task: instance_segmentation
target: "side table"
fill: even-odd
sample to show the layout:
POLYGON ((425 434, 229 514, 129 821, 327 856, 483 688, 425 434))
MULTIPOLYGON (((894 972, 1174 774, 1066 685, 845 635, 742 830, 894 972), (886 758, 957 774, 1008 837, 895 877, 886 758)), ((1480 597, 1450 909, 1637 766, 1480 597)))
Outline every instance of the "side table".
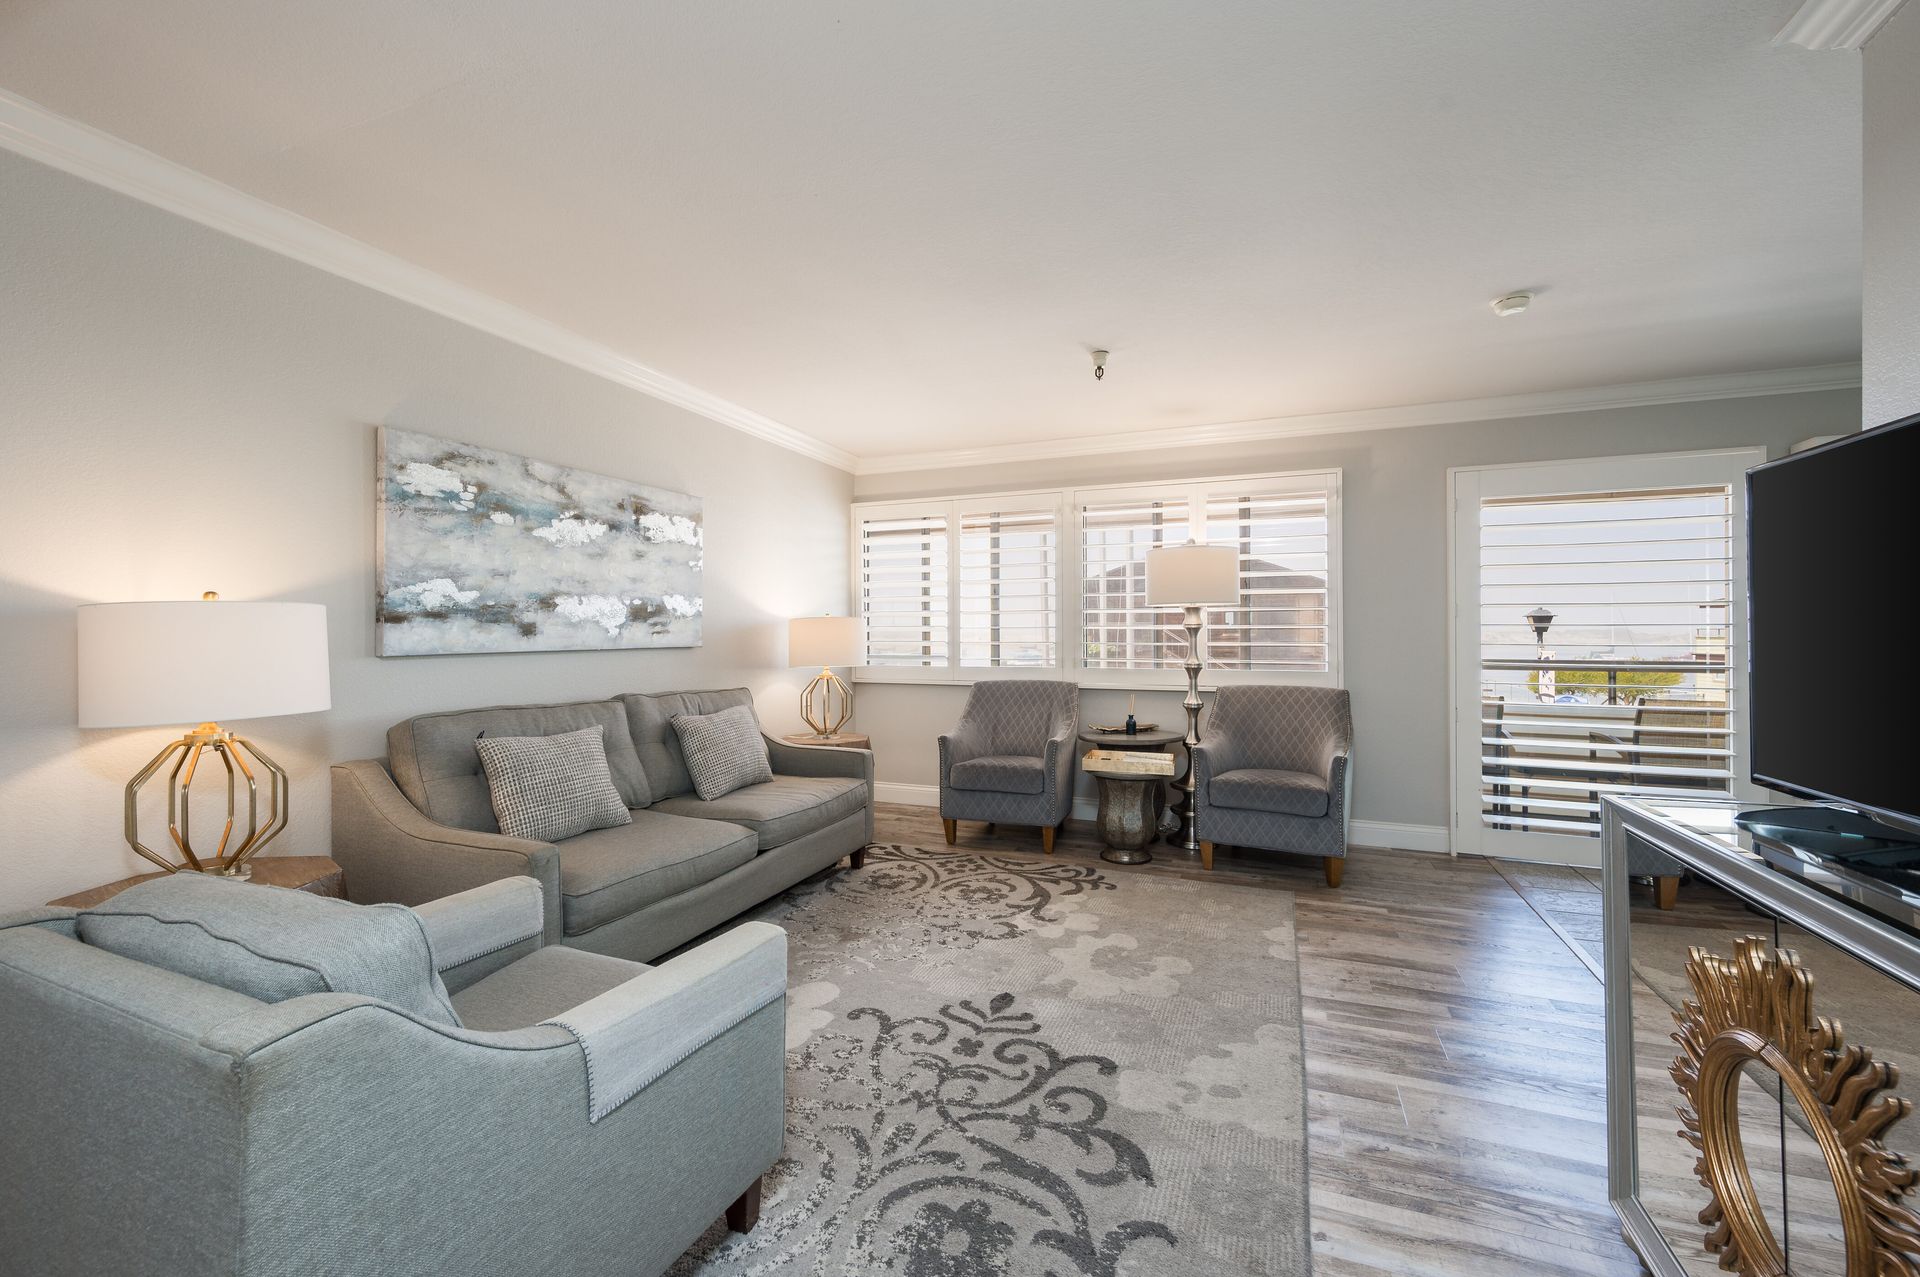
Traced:
POLYGON ((844 732, 831 737, 818 737, 809 732, 781 736, 781 740, 789 744, 804 747, 829 747, 871 749, 870 737, 863 734, 844 732))
MULTIPOLYGON (((1097 731, 1091 728, 1083 728, 1078 734, 1078 741, 1092 745, 1098 750, 1115 751, 1140 751, 1163 752, 1182 744, 1185 739, 1184 729, 1178 731, 1163 729, 1138 732, 1132 735, 1097 731)), ((1162 782, 1153 785, 1156 828, 1163 823, 1166 809, 1166 785, 1162 782)))
MULTIPOLYGON (((305 891, 317 895, 339 898, 344 897, 343 869, 329 857, 260 855, 249 861, 252 872, 249 881, 255 884, 305 891)), ((164 870, 138 875, 76 893, 48 902, 51 906, 84 909, 101 903, 122 891, 140 883, 167 876, 164 870)))
POLYGON ((1162 781, 1174 774, 1175 760, 1170 753, 1112 750, 1091 750, 1082 758, 1082 770, 1095 778, 1098 786, 1098 830, 1107 847, 1101 854, 1103 859, 1120 864, 1144 864, 1153 858, 1146 848, 1157 835, 1162 781))

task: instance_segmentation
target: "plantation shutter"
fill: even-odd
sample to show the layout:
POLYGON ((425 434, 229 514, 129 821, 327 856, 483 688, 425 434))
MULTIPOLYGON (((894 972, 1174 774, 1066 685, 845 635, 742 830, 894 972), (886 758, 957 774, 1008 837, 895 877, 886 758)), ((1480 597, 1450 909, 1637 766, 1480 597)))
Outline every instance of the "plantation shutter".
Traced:
POLYGON ((1329 668, 1329 545, 1330 495, 1325 491, 1273 492, 1218 490, 1208 493, 1206 504, 1207 542, 1234 547, 1239 555, 1239 605, 1208 610, 1207 662, 1214 669, 1265 672, 1327 672, 1329 668))
POLYGON ((1733 491, 1725 484, 1694 488, 1483 500, 1480 511, 1481 819, 1491 828, 1585 836, 1598 833, 1601 796, 1610 792, 1703 797, 1730 792, 1736 730, 1731 662, 1734 638, 1733 491), (1539 608, 1551 614, 1544 644, 1536 639, 1527 615, 1539 608))
POLYGON ((1058 545, 1055 510, 1049 509, 963 511, 960 515, 960 569, 959 573, 960 665, 970 667, 1051 669, 1058 665, 1058 545))
POLYGON ((1094 501, 1080 506, 1084 662, 1087 669, 1137 669, 1178 668, 1186 657, 1186 641, 1179 609, 1150 609, 1146 606, 1145 555, 1156 546, 1185 544, 1190 538, 1188 499, 1183 496, 1094 501))
POLYGON ((860 578, 861 614, 865 620, 865 665, 889 667, 945 667, 949 661, 949 519, 943 511, 917 515, 863 519, 860 526, 860 578))

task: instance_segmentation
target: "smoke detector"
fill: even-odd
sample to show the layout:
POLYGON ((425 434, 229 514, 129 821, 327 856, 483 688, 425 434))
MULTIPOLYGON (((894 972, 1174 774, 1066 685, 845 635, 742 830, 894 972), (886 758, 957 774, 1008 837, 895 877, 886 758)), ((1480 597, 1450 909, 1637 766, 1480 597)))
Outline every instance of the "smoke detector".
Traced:
POLYGON ((1533 294, 1529 292, 1516 292, 1499 297, 1491 302, 1491 307, 1495 315, 1503 318, 1518 315, 1527 310, 1533 299, 1533 294))

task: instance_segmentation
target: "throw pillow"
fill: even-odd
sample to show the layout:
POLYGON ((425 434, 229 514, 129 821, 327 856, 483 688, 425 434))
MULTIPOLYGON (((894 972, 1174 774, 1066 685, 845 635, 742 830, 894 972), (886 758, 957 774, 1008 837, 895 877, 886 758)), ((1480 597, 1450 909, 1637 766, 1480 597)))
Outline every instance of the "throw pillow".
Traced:
POLYGON ((711 801, 747 785, 771 781, 773 777, 765 745, 751 706, 736 705, 709 715, 676 715, 671 719, 691 780, 700 799, 711 801))
POLYGON ((591 830, 631 824, 632 817, 611 776, 604 745, 605 727, 598 726, 542 737, 481 737, 474 741, 489 787, 492 805, 502 834, 545 842, 557 842, 591 830))

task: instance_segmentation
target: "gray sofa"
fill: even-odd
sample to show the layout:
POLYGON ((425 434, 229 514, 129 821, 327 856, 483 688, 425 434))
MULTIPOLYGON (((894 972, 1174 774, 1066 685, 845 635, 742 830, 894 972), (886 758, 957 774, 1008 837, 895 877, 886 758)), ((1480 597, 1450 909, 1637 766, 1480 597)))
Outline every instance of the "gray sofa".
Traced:
POLYGON ((661 1272, 720 1217, 743 1232, 757 1216, 759 1178, 780 1156, 784 1130, 785 933, 748 922, 656 968, 542 942, 544 893, 529 878, 506 879, 415 909, 371 907, 186 873, 134 887, 87 911, 45 908, 0 918, 0 1089, 0 1272, 42 1275, 285 1277, 306 1274, 640 1277, 661 1272))
POLYGON ((1274 685, 1234 685, 1218 689, 1204 740, 1192 750, 1195 832, 1201 841, 1203 866, 1211 870, 1214 846, 1229 845, 1323 856, 1327 885, 1337 887, 1342 880, 1351 806, 1353 733, 1349 694, 1345 689, 1274 685))
POLYGON ((670 720, 676 713, 704 714, 753 702, 747 689, 627 695, 600 701, 499 707, 422 715, 397 724, 388 733, 389 758, 337 764, 333 769, 332 857, 343 866, 347 896, 356 902, 418 904, 504 877, 529 876, 545 891, 545 940, 639 962, 666 953, 849 855, 858 868, 873 832, 873 762, 870 750, 800 747, 766 739, 775 779, 706 802, 695 795, 670 720), (550 844, 499 834, 474 740, 483 732, 493 736, 549 735, 595 726, 604 728, 610 770, 632 813, 633 823, 550 844))

